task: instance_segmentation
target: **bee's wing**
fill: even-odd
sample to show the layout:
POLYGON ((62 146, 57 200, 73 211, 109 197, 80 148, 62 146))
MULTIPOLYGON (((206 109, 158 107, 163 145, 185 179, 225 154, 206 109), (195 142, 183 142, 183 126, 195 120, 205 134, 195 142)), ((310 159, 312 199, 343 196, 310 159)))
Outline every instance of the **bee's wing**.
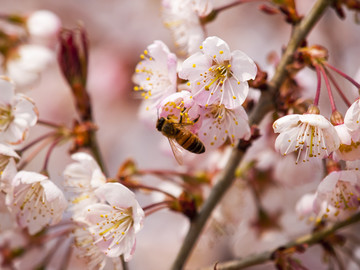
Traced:
POLYGON ((168 138, 169 140, 170 145, 175 158, 180 165, 184 164, 183 163, 183 149, 174 139, 168 138))

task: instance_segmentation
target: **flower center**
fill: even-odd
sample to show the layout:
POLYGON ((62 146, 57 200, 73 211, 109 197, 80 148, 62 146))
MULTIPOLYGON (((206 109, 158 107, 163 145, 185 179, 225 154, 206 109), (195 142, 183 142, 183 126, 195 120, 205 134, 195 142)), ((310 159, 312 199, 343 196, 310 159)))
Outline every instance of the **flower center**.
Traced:
POLYGON ((344 181, 339 180, 337 184, 336 185, 333 195, 331 198, 331 202, 336 208, 340 209, 351 210, 355 210, 359 207, 360 199, 360 192, 359 188, 348 183, 344 181))
POLYGON ((0 105, 0 131, 4 131, 7 129, 14 118, 13 114, 12 116, 11 106, 1 107, 0 105))
POLYGON ((101 240, 106 241, 112 239, 112 242, 108 248, 111 249, 114 245, 118 245, 123 239, 126 234, 131 227, 133 225, 134 221, 132 217, 132 207, 126 209, 118 208, 113 205, 113 210, 106 214, 101 214, 100 216, 103 220, 95 226, 99 236, 101 237, 95 242, 99 242, 101 240))

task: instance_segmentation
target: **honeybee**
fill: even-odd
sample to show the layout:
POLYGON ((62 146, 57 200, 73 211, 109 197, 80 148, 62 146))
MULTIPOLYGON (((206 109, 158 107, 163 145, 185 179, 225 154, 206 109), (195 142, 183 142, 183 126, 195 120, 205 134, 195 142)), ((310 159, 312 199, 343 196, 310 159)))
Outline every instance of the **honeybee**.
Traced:
MULTIPOLYGON (((169 142, 174 155, 178 163, 181 164, 183 163, 182 158, 182 148, 196 154, 200 154, 205 152, 205 147, 201 140, 193 133, 185 127, 188 123, 183 123, 181 116, 179 122, 175 116, 170 115, 166 118, 162 117, 157 120, 156 129, 169 139, 169 142)), ((196 122, 199 119, 195 119, 195 120, 192 124, 196 122)))

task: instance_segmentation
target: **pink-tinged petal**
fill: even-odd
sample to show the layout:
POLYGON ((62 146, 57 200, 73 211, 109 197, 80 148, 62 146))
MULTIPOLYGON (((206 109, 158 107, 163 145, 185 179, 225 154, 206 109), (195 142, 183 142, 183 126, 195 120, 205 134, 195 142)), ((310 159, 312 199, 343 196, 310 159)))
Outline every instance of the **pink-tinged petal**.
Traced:
MULTIPOLYGON (((333 127, 331 123, 323 116, 319 114, 302 114, 304 115, 299 115, 299 120, 304 123, 321 128, 321 129, 325 129, 333 127)), ((336 133, 334 129, 333 128, 333 132, 336 133)))
POLYGON ((356 131, 358 131, 360 128, 360 100, 358 99, 353 103, 347 111, 344 118, 344 123, 349 130, 353 132, 356 131))
POLYGON ((297 203, 295 208, 298 216, 305 217, 309 216, 314 213, 314 201, 316 197, 316 194, 314 193, 307 193, 309 194, 304 194, 297 203))
POLYGON ((213 9, 213 1, 211 0, 199 0, 195 2, 195 9, 200 17, 205 16, 207 16, 213 9))
POLYGON ((233 75, 236 79, 242 82, 252 79, 254 79, 257 73, 257 68, 253 60, 243 52, 239 50, 236 50, 231 53, 231 60, 230 62, 233 75))
POLYGON ((89 223, 93 224, 100 223, 98 222, 103 221, 103 219, 100 215, 105 214, 111 211, 112 209, 112 207, 110 205, 98 203, 94 203, 96 204, 92 204, 86 207, 83 212, 85 222, 91 222, 89 223))
POLYGON ((280 118, 273 123, 273 128, 275 133, 280 133, 290 128, 297 126, 300 118, 298 114, 290 114, 292 115, 287 115, 283 117, 280 118))
POLYGON ((351 136, 347 128, 344 124, 340 125, 335 126, 335 129, 339 137, 341 144, 343 144, 350 145, 352 140, 351 137, 351 136))
POLYGON ((58 207, 62 208, 66 208, 67 202, 63 193, 53 182, 47 179, 44 180, 39 183, 43 186, 45 193, 46 198, 48 202, 51 202, 56 200, 58 204, 58 207))
POLYGON ((228 108, 230 109, 238 107, 244 102, 247 96, 249 91, 249 87, 247 82, 242 82, 238 83, 238 82, 234 77, 230 77, 230 78, 225 80, 223 89, 227 89, 223 92, 223 99, 222 103, 228 108))
POLYGON ((95 192, 95 193, 99 198, 107 201, 110 205, 119 207, 123 208, 127 208, 132 206, 135 200, 135 196, 133 192, 123 185, 119 183, 106 183, 98 188, 95 192))
POLYGON ((32 184, 38 182, 44 181, 44 180, 48 179, 48 177, 44 175, 38 173, 27 171, 19 171, 14 178, 13 183, 15 186, 21 184, 32 184))
POLYGON ((275 143, 275 147, 276 151, 280 152, 283 155, 287 155, 285 154, 290 153, 296 150, 296 143, 297 133, 295 132, 296 128, 292 128, 294 129, 290 129, 287 131, 281 132, 276 139, 275 143))
POLYGON ((169 54, 170 55, 176 59, 176 56, 170 52, 168 48, 163 42, 159 40, 155 40, 154 42, 147 47, 149 54, 155 61, 162 63, 167 63, 168 59, 169 54))
MULTIPOLYGON (((208 70, 212 65, 212 61, 211 57, 207 56, 200 52, 194 54, 188 58, 184 61, 179 72, 179 77, 183 79, 191 81, 196 80, 200 77, 203 77, 208 70)), ((198 87, 197 84, 193 83, 192 87, 198 87)))
POLYGON ((318 191, 318 193, 328 193, 334 190, 335 187, 341 175, 342 174, 338 171, 336 171, 331 173, 321 181, 317 189, 318 191))
POLYGON ((349 170, 356 170, 360 171, 360 160, 358 159, 359 160, 350 161, 346 161, 346 168, 349 170))
POLYGON ((1 94, 0 101, 0 105, 7 106, 12 104, 12 100, 15 94, 14 85, 11 80, 7 77, 3 76, 0 76, 0 88, 1 94))
POLYGON ((13 149, 6 145, 0 143, 0 155, 10 157, 16 158, 14 159, 18 160, 20 159, 20 157, 13 149))
POLYGON ((21 94, 17 94, 15 98, 15 102, 14 107, 15 107, 14 114, 15 119, 20 119, 26 122, 26 126, 34 126, 36 123, 38 119, 38 113, 37 109, 33 100, 26 96, 21 94))
POLYGON ((229 47, 227 43, 223 40, 215 36, 211 36, 213 37, 208 37, 203 43, 203 51, 205 55, 209 56, 215 61, 219 63, 221 63, 225 61, 230 60, 231 56, 230 48, 229 47))

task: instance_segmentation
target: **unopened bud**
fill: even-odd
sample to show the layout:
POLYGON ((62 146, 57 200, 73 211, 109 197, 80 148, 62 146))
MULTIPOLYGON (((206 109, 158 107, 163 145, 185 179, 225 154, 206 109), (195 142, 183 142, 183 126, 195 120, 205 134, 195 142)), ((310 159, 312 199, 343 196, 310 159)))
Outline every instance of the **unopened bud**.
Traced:
POLYGON ((320 111, 318 107, 314 105, 310 105, 306 113, 309 114, 320 114, 320 111))
POLYGON ((330 118, 330 122, 334 125, 339 125, 344 124, 344 119, 342 115, 339 111, 334 111, 331 116, 330 118))
POLYGON ((84 121, 91 120, 91 115, 90 98, 86 90, 86 86, 88 66, 88 41, 85 29, 80 25, 77 29, 71 30, 63 29, 60 33, 59 38, 60 46, 58 54, 58 61, 63 74, 70 86, 73 92, 76 103, 76 106, 82 120, 84 121))

